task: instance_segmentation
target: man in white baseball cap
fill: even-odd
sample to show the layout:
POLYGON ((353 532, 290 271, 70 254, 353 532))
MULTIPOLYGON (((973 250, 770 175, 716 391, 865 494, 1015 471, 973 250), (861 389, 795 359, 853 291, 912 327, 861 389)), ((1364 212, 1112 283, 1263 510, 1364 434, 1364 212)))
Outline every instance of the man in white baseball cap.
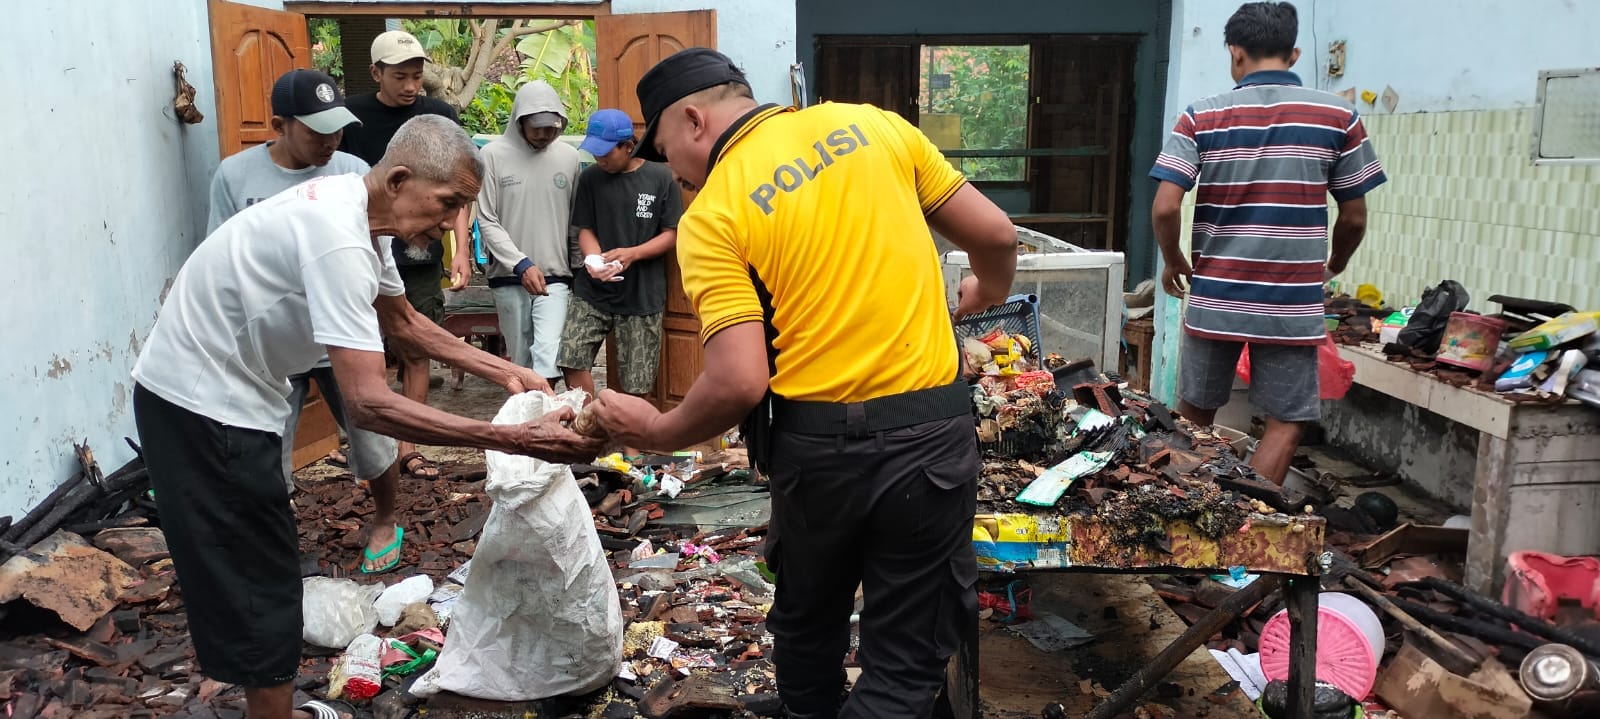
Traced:
MULTIPOLYGON (((379 85, 377 92, 348 97, 347 105, 362 124, 347 129, 340 148, 374 166, 379 165, 392 138, 404 122, 421 115, 442 115, 459 124, 458 112, 443 100, 422 95, 426 51, 415 37, 403 31, 387 31, 375 37, 371 50, 371 76, 379 85)), ((443 240, 436 240, 425 247, 411 247, 395 238, 391 248, 410 303, 418 312, 437 323, 444 318, 444 296, 441 288, 445 273, 443 240)), ((456 250, 448 267, 451 290, 465 288, 472 275, 471 252, 463 246, 470 235, 470 208, 464 208, 452 227, 456 250)), ((428 361, 401 355, 399 373, 405 397, 426 404, 432 378, 428 361)), ((401 471, 414 478, 431 479, 439 476, 438 468, 409 442, 400 443, 401 471)))

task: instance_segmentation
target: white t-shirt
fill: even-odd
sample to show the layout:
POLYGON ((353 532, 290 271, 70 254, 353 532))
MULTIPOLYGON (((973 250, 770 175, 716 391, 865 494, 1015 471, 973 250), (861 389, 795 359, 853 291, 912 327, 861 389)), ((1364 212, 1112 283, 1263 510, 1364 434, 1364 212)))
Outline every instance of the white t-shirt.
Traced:
POLYGON ((287 377, 310 370, 326 353, 326 345, 381 353, 383 349, 374 302, 378 295, 403 296, 404 288, 389 252, 378 252, 367 221, 367 192, 360 174, 319 177, 261 202, 256 209, 233 216, 202 242, 180 270, 133 372, 134 380, 155 394, 185 409, 228 425, 281 433, 289 416, 287 377))

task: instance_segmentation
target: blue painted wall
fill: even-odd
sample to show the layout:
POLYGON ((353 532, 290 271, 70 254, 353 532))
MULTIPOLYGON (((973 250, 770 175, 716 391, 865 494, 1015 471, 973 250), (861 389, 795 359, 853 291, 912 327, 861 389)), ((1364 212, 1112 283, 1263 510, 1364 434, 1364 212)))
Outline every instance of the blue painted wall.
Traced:
POLYGON ((157 5, 116 0, 37 0, 8 6, 11 24, 36 30, 12 35, 0 48, 0 65, 14 69, 14 95, 25 99, 25 107, 0 119, 0 153, 10 169, 0 177, 1 209, 11 270, 5 283, 8 302, 0 366, 0 513, 20 516, 77 470, 71 442, 87 440, 108 474, 133 456, 122 437, 135 435, 131 409, 132 382, 128 375, 173 277, 204 231, 206 187, 219 155, 206 0, 168 0, 157 5), (174 116, 173 61, 183 62, 205 122, 186 126, 174 116))
POLYGON ((1128 210, 1127 266, 1130 286, 1143 278, 1147 261, 1154 253, 1149 214, 1154 188, 1145 178, 1163 139, 1164 74, 1157 60, 1171 40, 1156 36, 1164 4, 1156 0, 1123 0, 1115 3, 1092 0, 1013 0, 1000 5, 975 3, 964 0, 797 0, 795 55, 806 65, 808 87, 815 98, 815 37, 819 35, 957 34, 1143 34, 1138 48, 1128 210))

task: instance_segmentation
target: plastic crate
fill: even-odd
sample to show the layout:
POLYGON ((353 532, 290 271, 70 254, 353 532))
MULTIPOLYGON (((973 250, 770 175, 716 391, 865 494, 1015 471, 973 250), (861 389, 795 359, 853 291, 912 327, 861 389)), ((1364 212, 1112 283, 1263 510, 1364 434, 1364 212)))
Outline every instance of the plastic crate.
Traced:
POLYGON ((958 343, 969 337, 980 337, 999 325, 1009 335, 1021 334, 1032 342, 1034 357, 1041 358, 1047 355, 1041 341, 1038 302, 1038 296, 1029 294, 1011 295, 1003 305, 978 314, 969 316, 955 322, 955 332, 958 343))

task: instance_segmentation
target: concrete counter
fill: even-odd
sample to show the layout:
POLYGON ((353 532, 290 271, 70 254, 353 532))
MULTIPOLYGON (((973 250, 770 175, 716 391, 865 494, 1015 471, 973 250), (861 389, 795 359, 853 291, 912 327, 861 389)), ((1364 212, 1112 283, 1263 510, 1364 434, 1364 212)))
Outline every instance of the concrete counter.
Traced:
MULTIPOLYGON (((1450 385, 1398 363, 1390 363, 1376 347, 1339 347, 1340 355, 1356 365, 1355 384, 1405 406, 1402 413, 1384 412, 1379 404, 1357 398, 1328 403, 1325 424, 1331 440, 1360 454, 1373 453, 1362 445, 1381 441, 1393 449, 1437 454, 1437 461, 1425 462, 1417 474, 1432 472, 1434 486, 1422 487, 1453 503, 1470 505, 1473 524, 1466 569, 1468 586, 1490 596, 1499 596, 1506 556, 1512 551, 1534 550, 1566 555, 1600 554, 1600 458, 1600 413, 1573 401, 1559 405, 1515 403, 1497 394, 1450 385), (1458 495, 1451 487, 1465 488, 1470 478, 1470 502, 1458 495)), ((1409 480, 1405 468, 1394 468, 1409 480)))

